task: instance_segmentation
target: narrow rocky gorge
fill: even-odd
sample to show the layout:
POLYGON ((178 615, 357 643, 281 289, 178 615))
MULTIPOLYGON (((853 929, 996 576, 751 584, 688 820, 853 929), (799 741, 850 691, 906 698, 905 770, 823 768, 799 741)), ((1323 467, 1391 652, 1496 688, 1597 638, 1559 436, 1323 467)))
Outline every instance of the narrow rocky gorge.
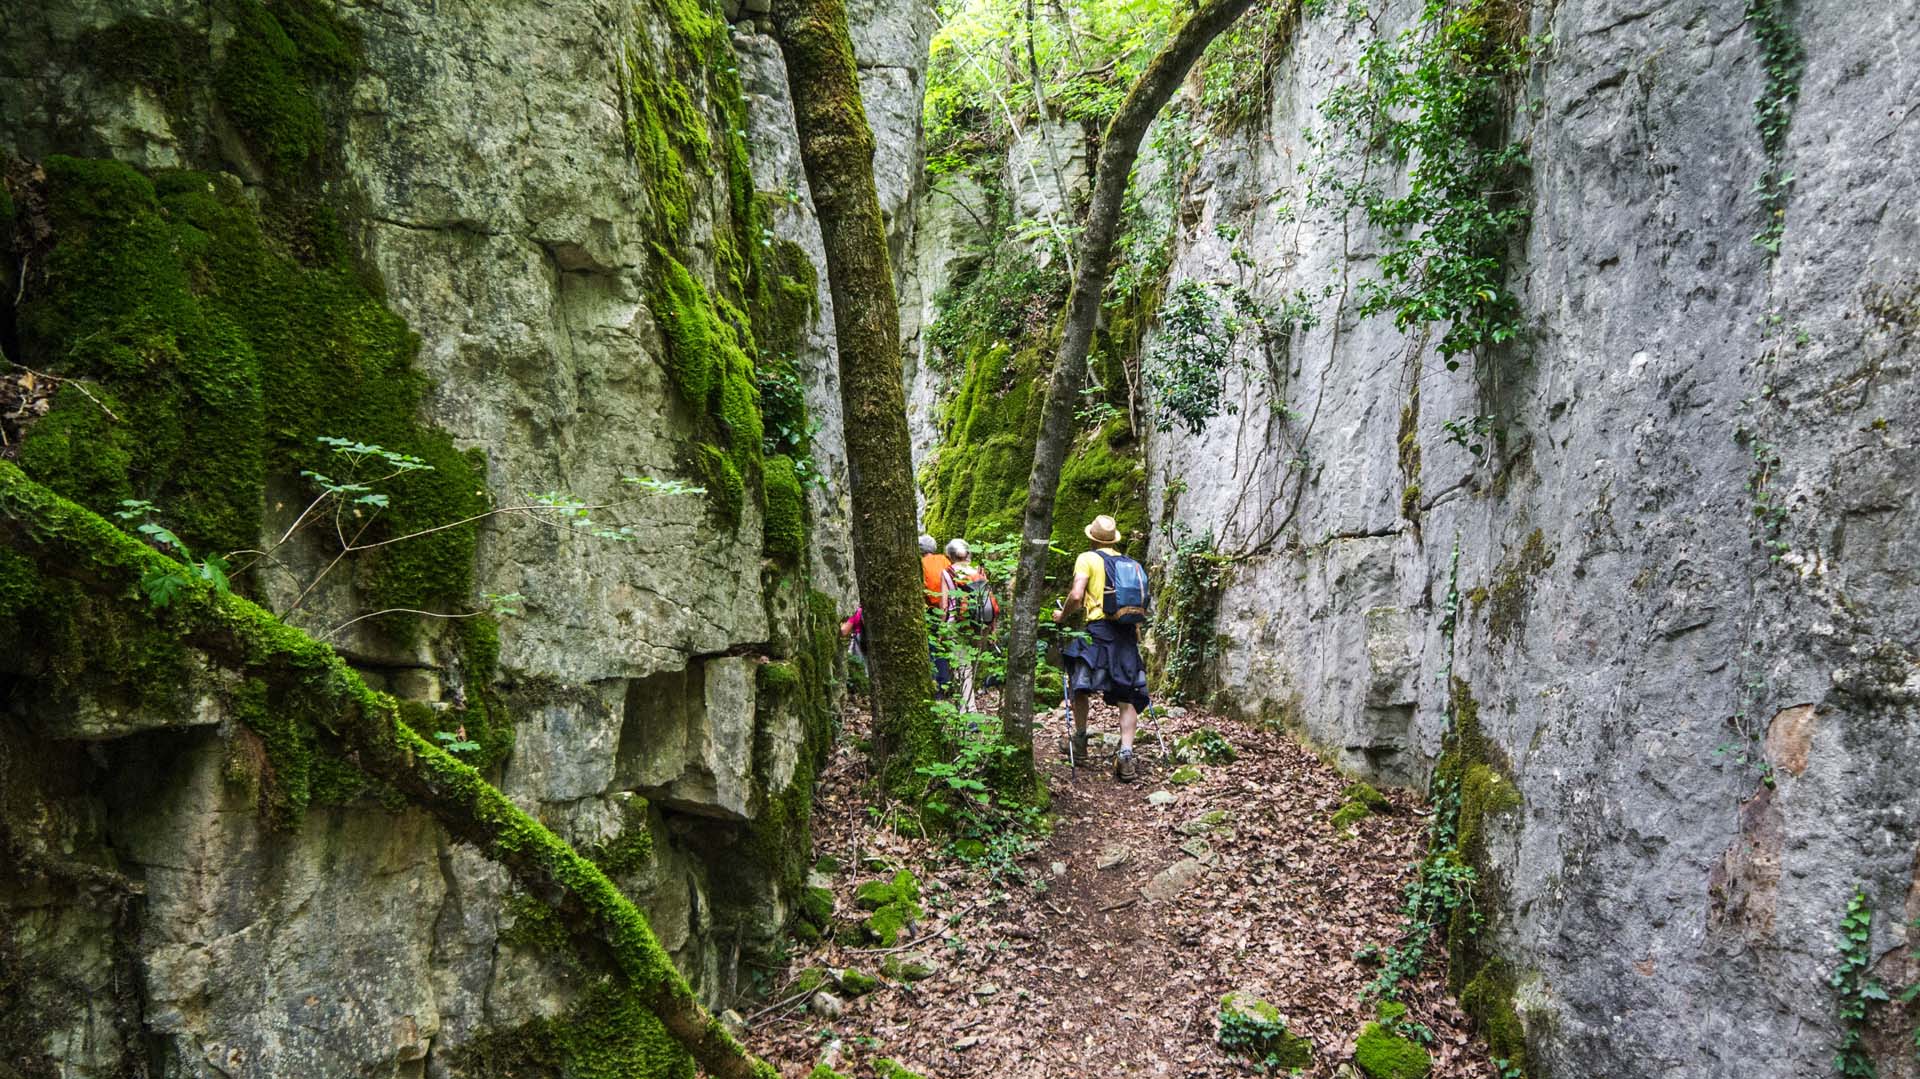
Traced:
MULTIPOLYGON (((856 784, 841 725, 851 676, 837 629, 858 604, 832 296, 768 1, 455 5, 334 0, 54 0, 0 10, 1 506, 32 484, 150 539, 197 576, 95 594, 95 568, 52 565, 25 539, 0 557, 0 1077, 692 1075, 656 1020, 611 989, 604 961, 505 869, 368 770, 295 682, 239 673, 178 641, 164 594, 230 573, 234 590, 337 651, 419 736, 450 750, 612 879, 707 1006, 756 1011, 811 918, 815 783, 840 746, 835 783, 856 784)), ((1409 811, 1376 834, 1416 882, 1436 864, 1471 870, 1470 896, 1441 921, 1420 1007, 1478 1055, 1449 1051, 1439 1074, 1554 1076, 1748 1076, 1917 1075, 1914 1004, 1855 998, 1920 982, 1920 448, 1920 58, 1920 10, 1902 3, 1391 0, 1365 5, 1258 3, 1161 114, 1137 166, 1054 520, 1057 576, 1103 512, 1155 576, 1154 695, 1227 716, 1275 762, 1309 752, 1409 811), (1420 801, 1444 825, 1423 851, 1409 822, 1420 801), (1434 103, 1456 89, 1477 104, 1449 120, 1434 103)), ((1025 71, 1018 16, 988 46, 953 29, 984 6, 858 2, 849 11, 902 317, 903 373, 925 531, 982 545, 1017 538, 1077 228, 1113 86, 1084 78, 1035 111, 958 92, 990 62, 1025 71)), ((1344 971, 1313 1069, 1332 1076, 1367 1012, 1344 971)), ((1182 1016, 1153 1059, 1231 1069, 1182 1016)), ((1305 955, 1284 921, 1258 903, 1249 946, 1305 955)), ((1078 1044, 1000 1074, 1077 1074, 1099 1055, 1078 1044)), ((1121 805, 1061 796, 1081 824, 1121 805)), ((768 1058, 799 1070, 810 1026, 768 1058)))

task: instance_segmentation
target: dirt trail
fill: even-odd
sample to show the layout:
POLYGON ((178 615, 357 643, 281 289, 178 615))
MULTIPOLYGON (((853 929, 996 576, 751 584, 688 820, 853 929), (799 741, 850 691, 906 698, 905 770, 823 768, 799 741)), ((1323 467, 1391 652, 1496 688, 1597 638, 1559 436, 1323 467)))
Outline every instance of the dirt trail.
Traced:
MULTIPOLYGON (((880 872, 851 868, 878 857, 911 867, 923 878, 927 916, 899 956, 927 959, 938 971, 917 983, 895 983, 849 1003, 832 1021, 794 1004, 758 1017, 751 1040, 790 1076, 803 1076, 829 1052, 848 1075, 867 1076, 875 1059, 891 1058, 934 1079, 980 1076, 1028 1079, 1106 1076, 1231 1076, 1252 1074, 1213 1042, 1219 1001, 1230 990, 1252 991, 1274 1004, 1316 1049, 1309 1076, 1336 1076, 1370 1010, 1360 996, 1375 971, 1353 957, 1363 946, 1389 941, 1398 929, 1402 887, 1421 847, 1424 825, 1410 797, 1394 794, 1395 811, 1362 819, 1345 840, 1328 823, 1347 781, 1287 737, 1191 712, 1164 720, 1166 739, 1206 726, 1219 730, 1239 753, 1234 762, 1199 766, 1201 779, 1175 786, 1155 744, 1142 745, 1147 766, 1137 784, 1113 781, 1106 749, 1074 776, 1055 750, 1057 726, 1038 742, 1055 801, 1056 830, 1020 864, 1045 886, 991 885, 983 872, 958 866, 933 841, 903 839, 875 828, 866 811, 858 757, 843 749, 824 778, 816 845, 848 867, 833 882, 838 917, 854 917, 853 889, 880 872), (1197 873, 1165 898, 1149 898, 1142 890, 1177 862, 1197 873), (1156 791, 1174 796, 1166 805, 1149 802, 1156 791)), ((1440 984, 1444 961, 1436 946, 1427 974, 1403 993, 1414 1019, 1434 1030, 1435 1077, 1490 1077, 1485 1052, 1440 984)), ((878 973, 886 954, 828 942, 794 955, 784 981, 813 965, 878 973)), ((1093 729, 1111 731, 1112 714, 1096 707, 1093 729)))

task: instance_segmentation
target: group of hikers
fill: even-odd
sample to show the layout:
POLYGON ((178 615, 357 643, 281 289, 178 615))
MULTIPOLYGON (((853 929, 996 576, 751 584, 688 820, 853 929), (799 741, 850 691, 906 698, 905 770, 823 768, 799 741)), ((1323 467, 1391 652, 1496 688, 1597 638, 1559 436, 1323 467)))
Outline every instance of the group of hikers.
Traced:
MULTIPOLYGON (((1138 718, 1149 705, 1145 669, 1139 651, 1138 629, 1148 620, 1147 578, 1139 562, 1116 549, 1121 539, 1115 518, 1100 514, 1082 530, 1093 546, 1076 557, 1070 589, 1053 613, 1053 622, 1063 628, 1059 653, 1063 674, 1063 713, 1072 715, 1072 731, 1061 736, 1060 751, 1076 763, 1086 760, 1088 712, 1096 693, 1119 712, 1119 748, 1114 761, 1114 778, 1126 783, 1139 775, 1133 744, 1138 718)), ((937 694, 952 697, 963 712, 976 711, 979 692, 997 683, 989 657, 998 657, 1001 608, 992 583, 965 538, 950 539, 942 549, 932 535, 922 534, 919 541, 937 694)), ((864 651, 865 631, 863 612, 858 608, 842 627, 858 656, 864 651)))

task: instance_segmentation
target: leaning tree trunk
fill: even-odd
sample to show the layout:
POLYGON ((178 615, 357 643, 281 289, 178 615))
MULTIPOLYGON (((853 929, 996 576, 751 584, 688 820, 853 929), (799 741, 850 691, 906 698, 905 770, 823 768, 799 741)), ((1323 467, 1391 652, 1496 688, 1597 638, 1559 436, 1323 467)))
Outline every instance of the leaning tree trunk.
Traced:
MULTIPOLYGON (((778 1079, 774 1068, 752 1056, 704 1009, 656 939, 646 918, 598 867, 504 796, 475 771, 402 723, 395 697, 372 689, 331 649, 244 599, 197 583, 158 610, 146 601, 139 584, 150 573, 186 576, 183 567, 99 517, 34 482, 12 463, 0 462, 0 550, 31 559, 41 580, 72 580, 150 629, 199 652, 209 667, 284 687, 310 721, 339 740, 349 761, 434 816, 453 838, 471 844, 503 867, 527 893, 548 905, 581 945, 607 963, 635 1000, 651 1010, 706 1074, 723 1079, 778 1079)), ((87 671, 92 678, 152 678, 151 669, 113 670, 103 667, 87 671)))
POLYGON ((874 144, 860 92, 843 0, 776 0, 773 13, 795 109, 801 154, 822 232, 839 355, 852 502, 856 573, 868 636, 874 698, 874 753, 887 787, 898 793, 914 792, 921 785, 914 769, 934 756, 941 742, 930 707, 932 683, 923 587, 917 561, 916 501, 902 377, 899 322, 887 243, 872 171, 874 144))
MULTIPOLYGON (((1087 222, 1080 237, 1066 320, 1044 403, 1025 511, 1010 624, 1009 659, 1001 712, 1006 739, 1024 753, 1030 768, 1037 619, 1047 585, 1043 576, 1049 549, 1057 487, 1072 438, 1075 408, 1086 374, 1087 358, 1109 273, 1109 262, 1130 174, 1146 131, 1208 44, 1251 6, 1252 0, 1207 0, 1167 42, 1136 82, 1103 134, 1087 222)), ((1283 33, 1291 33, 1298 23, 1299 1, 1289 0, 1283 33)))

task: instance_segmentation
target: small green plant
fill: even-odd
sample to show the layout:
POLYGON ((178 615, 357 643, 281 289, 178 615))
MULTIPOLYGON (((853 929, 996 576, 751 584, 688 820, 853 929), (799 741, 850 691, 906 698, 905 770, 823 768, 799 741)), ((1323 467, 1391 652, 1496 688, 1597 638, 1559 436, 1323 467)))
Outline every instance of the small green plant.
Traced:
POLYGON ((940 701, 932 703, 953 749, 953 758, 924 765, 915 770, 927 780, 928 792, 922 816, 952 835, 949 851, 958 860, 986 872, 991 881, 1033 884, 1032 876, 1019 863, 1045 825, 1044 815, 1027 798, 1001 791, 995 781, 1018 754, 1014 746, 1003 738, 998 719, 984 714, 962 712, 950 702, 940 701))
MULTIPOLYGON (((500 515, 520 514, 546 526, 608 540, 632 540, 636 534, 633 526, 605 524, 595 515, 625 504, 628 500, 594 505, 560 492, 528 495, 526 504, 494 507, 471 517, 414 532, 373 540, 365 538, 382 515, 393 508, 392 481, 410 473, 433 470, 423 459, 353 439, 323 435, 316 440, 328 448, 336 465, 323 472, 309 468, 300 472, 315 494, 287 528, 260 548, 197 557, 174 532, 156 520, 161 511, 147 500, 124 500, 114 516, 129 523, 157 547, 174 557, 181 569, 148 570, 141 585, 154 607, 166 607, 189 585, 202 582, 224 593, 249 570, 285 570, 278 553, 302 533, 319 532, 318 541, 335 552, 317 573, 294 582, 294 598, 275 614, 291 622, 318 588, 350 556, 384 548, 500 515)), ((384 615, 405 614, 438 619, 463 619, 489 615, 497 618, 517 614, 523 595, 485 593, 483 608, 452 612, 393 607, 362 613, 328 628, 314 628, 313 633, 328 640, 357 623, 384 615)), ((638 488, 644 497, 705 494, 704 488, 673 480, 628 476, 621 482, 638 488)))
POLYGON ((1264 1075, 1303 1068, 1312 1063, 1312 1042, 1289 1031, 1285 1018, 1269 1002, 1230 992, 1222 1001, 1216 1017, 1217 1026, 1216 1041, 1225 1052, 1244 1060, 1258 1073, 1264 1075))
POLYGON ((156 513, 155 505, 145 500, 124 500, 114 516, 123 521, 140 521, 136 529, 156 547, 174 557, 180 569, 149 568, 142 573, 141 588, 154 608, 165 608, 183 590, 195 583, 204 583, 221 594, 230 590, 229 565, 225 558, 216 554, 197 559, 184 542, 168 528, 147 518, 156 513))
POLYGON ((1218 731, 1212 728, 1202 728, 1179 737, 1174 743, 1175 755, 1184 761, 1213 764, 1230 763, 1237 759, 1237 752, 1229 741, 1218 731))
POLYGON ((468 739, 464 725, 453 732, 441 731, 435 732, 434 737, 447 752, 455 754, 478 751, 482 748, 479 743, 468 739))
POLYGON ((1443 430, 1447 440, 1466 449, 1477 458, 1485 453, 1484 443, 1494 432, 1495 417, 1490 415, 1480 415, 1443 421, 1443 430))

